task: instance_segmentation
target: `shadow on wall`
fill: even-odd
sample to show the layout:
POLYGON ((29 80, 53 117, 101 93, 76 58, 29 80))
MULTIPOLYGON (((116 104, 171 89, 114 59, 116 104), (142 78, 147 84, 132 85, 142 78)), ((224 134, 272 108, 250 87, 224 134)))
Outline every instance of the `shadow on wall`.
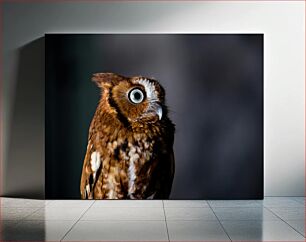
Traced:
POLYGON ((19 49, 19 59, 17 73, 16 77, 15 96, 12 113, 10 128, 8 135, 8 160, 4 171, 3 172, 5 178, 4 185, 4 196, 14 197, 35 198, 44 198, 44 141, 44 102, 45 56, 44 50, 45 42, 43 37, 27 44, 19 49))

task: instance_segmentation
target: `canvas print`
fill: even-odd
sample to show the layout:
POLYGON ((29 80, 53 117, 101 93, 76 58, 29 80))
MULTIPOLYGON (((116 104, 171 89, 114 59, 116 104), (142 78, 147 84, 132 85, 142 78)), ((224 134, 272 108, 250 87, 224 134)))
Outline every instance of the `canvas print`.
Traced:
POLYGON ((46 189, 45 194, 47 199, 261 199, 263 195, 263 34, 45 34, 46 58, 46 189))

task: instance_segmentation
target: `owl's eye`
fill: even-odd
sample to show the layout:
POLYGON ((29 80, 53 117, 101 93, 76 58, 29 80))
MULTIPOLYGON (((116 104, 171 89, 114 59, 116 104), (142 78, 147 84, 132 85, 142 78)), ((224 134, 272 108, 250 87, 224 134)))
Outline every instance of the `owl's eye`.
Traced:
POLYGON ((133 89, 129 92, 128 96, 130 101, 133 103, 138 104, 142 102, 144 98, 144 95, 142 90, 137 88, 134 89, 133 89))

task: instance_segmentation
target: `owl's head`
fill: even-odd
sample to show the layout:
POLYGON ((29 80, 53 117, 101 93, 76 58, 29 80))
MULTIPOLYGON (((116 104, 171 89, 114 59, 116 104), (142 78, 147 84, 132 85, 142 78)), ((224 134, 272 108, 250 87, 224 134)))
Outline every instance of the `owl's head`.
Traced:
POLYGON ((163 119, 167 114, 167 108, 165 105, 165 92, 163 88, 156 80, 139 76, 133 77, 126 77, 112 73, 98 73, 93 75, 92 79, 102 90, 102 102, 108 107, 104 107, 104 111, 106 111, 117 116, 121 121, 130 123, 154 123, 163 119))

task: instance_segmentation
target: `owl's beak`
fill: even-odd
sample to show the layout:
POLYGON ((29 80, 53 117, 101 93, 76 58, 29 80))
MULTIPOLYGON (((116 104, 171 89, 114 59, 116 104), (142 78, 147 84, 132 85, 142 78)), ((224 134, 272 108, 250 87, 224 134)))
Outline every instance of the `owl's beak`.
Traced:
POLYGON ((159 118, 160 121, 162 118, 163 113, 162 108, 159 104, 155 104, 156 106, 155 107, 155 111, 159 118))
POLYGON ((147 109, 147 114, 145 115, 154 116, 154 117, 158 116, 158 119, 161 120, 163 115, 163 110, 161 104, 160 104, 157 102, 151 102, 148 111, 147 109))

